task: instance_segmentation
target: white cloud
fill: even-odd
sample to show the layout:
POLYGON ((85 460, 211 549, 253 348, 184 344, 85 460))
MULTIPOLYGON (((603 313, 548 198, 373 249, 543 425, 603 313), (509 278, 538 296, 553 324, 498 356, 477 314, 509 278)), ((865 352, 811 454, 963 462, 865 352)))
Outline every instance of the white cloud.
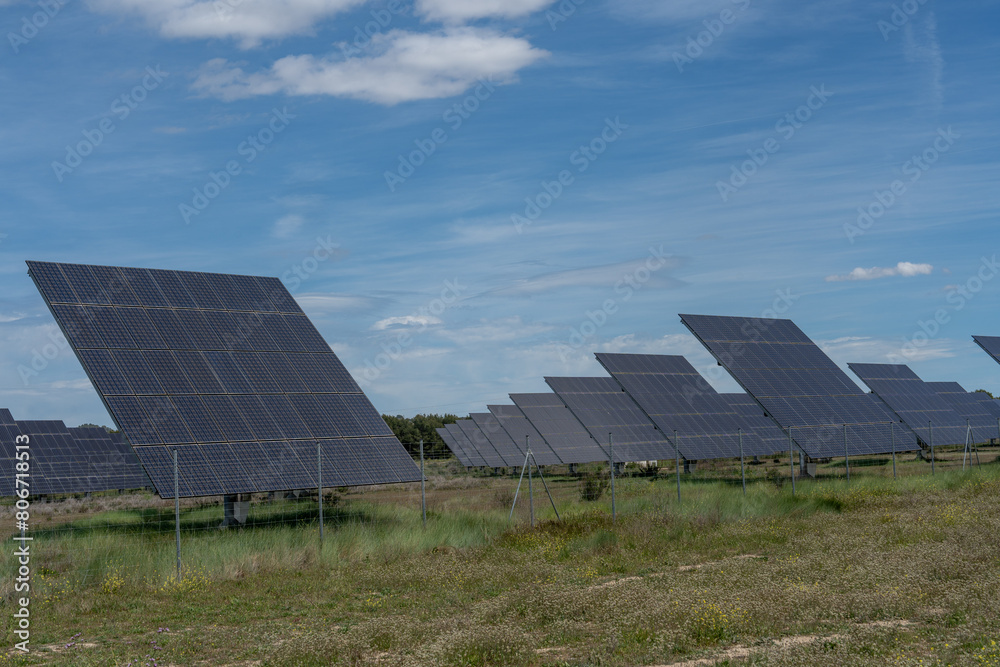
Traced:
POLYGON ((14 312, 9 314, 0 313, 0 323, 4 323, 15 322, 24 319, 26 316, 26 314, 19 312, 14 312))
POLYGON ((292 235, 302 226, 304 219, 299 214, 288 214, 276 221, 273 228, 272 233, 275 237, 282 238, 286 238, 292 235))
POLYGON ((241 68, 222 59, 214 59, 204 64, 193 87, 202 94, 228 100, 280 93, 291 95, 325 95, 360 99, 387 105, 414 100, 448 97, 462 93, 481 79, 491 79, 495 85, 515 81, 517 72, 549 54, 545 51, 534 48, 528 41, 481 28, 461 27, 430 33, 419 33, 397 30, 372 38, 373 55, 343 60, 340 56, 289 55, 276 61, 269 70, 247 74, 241 68))
POLYGON ((676 257, 665 257, 658 259, 647 257, 620 263, 547 273, 516 282, 514 285, 496 290, 495 294, 519 296, 529 295, 552 290, 576 287, 614 288, 620 284, 624 285, 629 279, 643 288, 677 288, 686 284, 669 275, 670 271, 683 265, 684 260, 676 257), (663 262, 657 268, 650 270, 650 266, 656 266, 659 262, 663 262))
POLYGON ((425 328, 429 326, 442 324, 442 319, 428 315, 407 315, 387 318, 376 322, 371 326, 371 330, 378 331, 386 330, 391 328, 416 327, 425 328))
POLYGON ((893 276, 910 277, 921 275, 930 275, 933 271, 933 266, 929 264, 917 264, 909 262, 900 262, 894 267, 887 268, 879 267, 863 268, 859 266, 846 275, 830 275, 825 278, 826 282, 869 280, 893 276))
POLYGON ((525 324, 519 316, 515 316, 494 320, 483 320, 473 325, 454 330, 443 330, 438 332, 440 336, 458 345, 463 346, 485 343, 519 340, 532 337, 552 330, 551 326, 537 323, 525 324))
POLYGON ((691 21, 697 19, 704 19, 717 14, 723 9, 734 9, 733 0, 672 0, 668 3, 661 0, 614 0, 609 4, 613 13, 646 20, 655 20, 669 22, 691 21))
POLYGON ((940 109, 943 102, 944 94, 943 78, 944 60, 937 33, 936 17, 932 11, 928 10, 924 20, 922 31, 914 27, 915 22, 907 23, 904 30, 903 48, 906 59, 910 62, 925 65, 929 85, 925 88, 930 94, 934 109, 940 109))
POLYGON ((370 308, 375 304, 371 298, 353 295, 327 294, 309 294, 305 295, 296 295, 295 300, 309 315, 320 315, 351 310, 361 310, 370 308))
POLYGON ((517 18, 533 13, 553 3, 555 0, 417 0, 415 5, 416 13, 427 18, 447 22, 464 22, 476 19, 489 17, 506 18, 517 18))
POLYGON ((954 357, 955 342, 948 339, 933 339, 919 347, 907 345, 905 353, 899 340, 852 336, 817 342, 820 348, 837 363, 842 367, 848 363, 898 363, 902 360, 907 363, 954 357))
POLYGON ((89 4, 94 9, 110 13, 131 13, 140 15, 166 38, 235 38, 243 49, 259 45, 264 39, 276 39, 295 34, 310 34, 316 22, 363 4, 366 0, 90 0, 89 4))

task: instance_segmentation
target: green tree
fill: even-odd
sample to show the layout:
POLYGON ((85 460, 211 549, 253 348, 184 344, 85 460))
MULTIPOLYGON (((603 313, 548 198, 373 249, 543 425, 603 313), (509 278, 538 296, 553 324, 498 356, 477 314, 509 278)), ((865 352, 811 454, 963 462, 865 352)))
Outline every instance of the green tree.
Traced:
POLYGON ((384 420, 399 440, 411 454, 417 454, 419 450, 419 443, 422 438, 424 442, 424 450, 426 458, 439 458, 449 456, 450 452, 444 442, 435 430, 447 424, 456 422, 458 418, 452 414, 418 414, 413 417, 382 415, 384 420))

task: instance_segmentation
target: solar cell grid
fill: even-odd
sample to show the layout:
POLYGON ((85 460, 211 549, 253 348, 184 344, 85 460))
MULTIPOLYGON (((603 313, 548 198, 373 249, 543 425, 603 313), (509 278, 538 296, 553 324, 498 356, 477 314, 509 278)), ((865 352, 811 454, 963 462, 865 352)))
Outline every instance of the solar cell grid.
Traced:
POLYGON ((538 393, 536 394, 510 394, 511 399, 541 436, 543 440, 552 450, 561 462, 574 464, 604 461, 608 459, 608 452, 596 441, 567 407, 556 393, 538 393))
POLYGON ((469 416, 476 424, 503 460, 507 466, 523 466, 525 457, 523 449, 518 447, 491 413, 473 413, 469 416))
POLYGON ((460 426, 456 422, 445 426, 446 430, 450 433, 456 444, 465 454, 467 460, 470 461, 473 467, 487 467, 487 462, 476 450, 471 443, 460 426))
POLYGON ((471 419, 461 419, 455 422, 465 435, 467 442, 485 462, 488 467, 497 468, 505 467, 506 464, 486 437, 471 419))
MULTIPOLYGON (((343 485, 368 484, 375 480, 407 481, 420 478, 418 470, 353 379, 278 279, 208 273, 28 262, 30 273, 112 414, 137 448, 167 445, 202 447, 185 452, 185 462, 191 466, 182 495, 226 493, 234 477, 228 473, 212 472, 219 462, 214 453, 252 457, 251 461, 238 460, 245 480, 277 479, 249 472, 259 450, 241 446, 246 442, 286 443, 280 451, 297 452, 297 442, 336 441, 345 435, 353 456, 350 468, 360 475, 353 483, 349 472, 341 474, 343 485)), ((157 474, 157 491, 170 498, 174 488, 161 486, 166 478, 157 474)), ((155 453, 145 457, 153 465, 163 465, 163 458, 155 453)), ((257 489, 278 490, 302 486, 257 489)))

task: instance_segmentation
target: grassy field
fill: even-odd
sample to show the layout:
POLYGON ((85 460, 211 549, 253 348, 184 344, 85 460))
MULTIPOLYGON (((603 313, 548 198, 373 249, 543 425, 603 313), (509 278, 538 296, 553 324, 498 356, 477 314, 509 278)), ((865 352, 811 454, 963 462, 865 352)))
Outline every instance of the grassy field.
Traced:
MULTIPOLYGON (((685 480, 679 505, 672 476, 622 478, 616 486, 617 521, 611 521, 607 493, 596 503, 581 500, 579 479, 549 477, 562 520, 557 522, 535 477, 537 527, 529 528, 523 503, 513 524, 506 521, 516 479, 454 475, 431 467, 427 529, 421 526, 418 485, 339 494, 329 497, 324 547, 320 550, 313 501, 255 503, 249 529, 219 531, 220 506, 185 502, 182 535, 184 575, 176 580, 172 504, 142 496, 105 497, 34 506, 32 654, 0 654, 3 665, 469 665, 1000 665, 1000 465, 989 463, 965 473, 951 466, 928 477, 925 462, 900 461, 900 480, 880 469, 861 469, 849 483, 839 479, 799 482, 796 496, 763 467, 754 468, 747 497, 708 468, 685 480)), ((5 646, 13 646, 11 563, 6 558, 1 592, 5 646)))

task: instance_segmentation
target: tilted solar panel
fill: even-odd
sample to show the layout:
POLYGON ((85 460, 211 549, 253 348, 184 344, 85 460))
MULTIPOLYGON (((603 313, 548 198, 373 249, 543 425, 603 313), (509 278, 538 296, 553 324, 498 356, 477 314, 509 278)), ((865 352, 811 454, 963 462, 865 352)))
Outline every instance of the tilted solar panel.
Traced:
POLYGON ((915 433, 926 443, 930 444, 932 436, 934 445, 946 445, 965 444, 967 433, 966 420, 953 410, 950 404, 941 397, 907 366, 903 364, 873 364, 849 363, 849 368, 915 433))
POLYGON ((491 413, 471 413, 470 416, 483 434, 490 442, 494 449, 500 456, 508 467, 516 467, 524 465, 525 455, 523 449, 518 447, 491 413))
POLYGON ((509 394, 512 400, 539 433, 547 444, 563 463, 576 464, 604 461, 608 460, 608 453, 590 434, 556 394, 552 393, 540 393, 538 394, 509 394))
POLYGON ((461 426, 455 423, 445 425, 446 430, 451 434, 457 445, 465 454, 466 460, 470 462, 472 467, 488 467, 488 463, 476 449, 466 435, 461 426))
POLYGON ((723 393, 719 395, 740 414, 739 419, 745 429, 753 432, 761 439, 763 448, 768 449, 775 453, 788 451, 788 438, 786 433, 767 415, 763 409, 751 395, 744 393, 723 393))
POLYGON ((751 394, 786 432, 791 426, 794 440, 813 459, 849 455, 878 454, 915 447, 915 435, 906 428, 891 426, 897 419, 888 409, 864 392, 790 320, 694 315, 681 315, 682 322, 729 372, 747 393, 751 394))
POLYGON ((485 460, 487 465, 492 468, 501 468, 507 465, 503 459, 472 419, 459 419, 456 423, 462 430, 468 441, 475 449, 478 454, 485 460))
POLYGON ((523 456, 526 447, 530 446, 533 458, 538 465, 554 465, 563 463, 519 408, 515 405, 487 405, 488 408, 510 437, 513 442, 521 449, 523 456))
POLYGON ((968 419, 975 431, 978 441, 983 441, 987 438, 998 438, 998 419, 1000 419, 1000 404, 983 392, 968 392, 958 382, 926 382, 927 386, 944 400, 964 419, 968 419))
POLYGON ((685 460, 700 460, 739 457, 741 453, 740 430, 743 431, 742 446, 744 455, 764 455, 772 452, 740 417, 740 413, 709 384, 683 356, 669 355, 619 354, 597 353, 597 359, 656 425, 673 441, 675 430, 677 434, 677 447, 685 460))
POLYGON ((597 442, 606 444, 610 435, 617 459, 629 461, 675 460, 676 452, 663 434, 613 378, 607 377, 577 378, 561 377, 545 377, 546 382, 579 420, 597 442))
POLYGON ((988 354, 996 361, 1000 364, 1000 337, 988 336, 973 336, 974 341, 988 354))
POLYGON ((178 449, 182 496, 218 495, 315 487, 318 449, 322 449, 324 486, 351 486, 420 480, 419 469, 284 286, 275 278, 28 261, 29 272, 111 414, 128 439, 161 498, 174 497, 172 449, 178 449))
POLYGON ((435 430, 455 457, 459 460, 460 464, 466 467, 474 467, 474 464, 468 458, 465 453, 464 448, 460 448, 451 433, 445 427, 435 428, 435 430))

